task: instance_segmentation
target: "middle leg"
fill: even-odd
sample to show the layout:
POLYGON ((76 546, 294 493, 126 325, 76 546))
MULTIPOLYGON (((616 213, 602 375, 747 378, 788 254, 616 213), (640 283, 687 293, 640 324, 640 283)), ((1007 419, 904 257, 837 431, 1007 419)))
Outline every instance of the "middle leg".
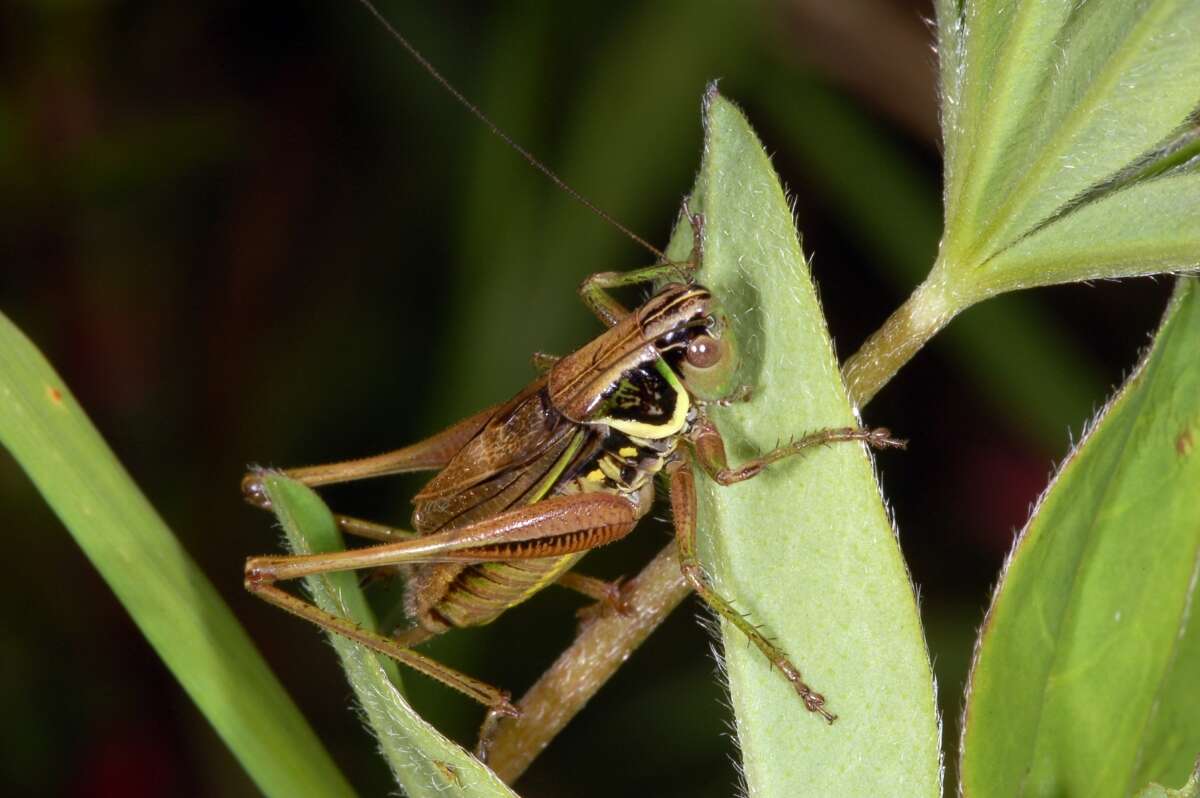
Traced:
MULTIPOLYGON (((286 469, 283 474, 312 487, 390 475, 443 468, 453 457, 494 416, 499 404, 477 413, 426 439, 406 447, 374 456, 320 465, 286 469)), ((242 493, 247 502, 263 509, 269 509, 269 502, 262 484, 263 471, 253 470, 242 478, 242 493)))
POLYGON ((788 443, 733 468, 729 466, 723 438, 719 430, 708 417, 703 416, 693 425, 690 438, 697 460, 706 473, 721 485, 728 486, 751 478, 762 472, 768 466, 785 458, 797 455, 808 449, 835 442, 862 441, 875 448, 905 448, 906 442, 891 437, 890 431, 884 428, 867 429, 863 428, 833 428, 820 430, 788 443))
POLYGON ((669 475, 670 485, 670 498, 682 573, 698 596, 717 614, 738 628, 784 676, 792 685, 809 711, 821 715, 829 724, 837 718, 825 708, 825 698, 810 687, 785 652, 766 637, 713 588, 698 558, 696 547, 696 496, 690 456, 685 456, 672 465, 669 475))

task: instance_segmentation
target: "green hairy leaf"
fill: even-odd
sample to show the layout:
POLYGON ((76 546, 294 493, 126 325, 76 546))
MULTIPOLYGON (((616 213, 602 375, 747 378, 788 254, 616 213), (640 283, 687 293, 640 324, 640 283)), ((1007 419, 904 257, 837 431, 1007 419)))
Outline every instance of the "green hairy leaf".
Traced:
POLYGON ((945 198, 946 230, 935 279, 953 286, 945 291, 963 305, 997 292, 1051 283, 1194 268, 1200 260, 1200 225, 1195 221, 1200 186, 1187 162, 1196 156, 1200 99, 1200 4, 1186 0, 1092 0, 1084 4, 1059 0, 983 0, 967 3, 938 3, 946 183, 945 198), (1109 253, 1100 261, 1089 257, 1092 252, 1109 253), (1173 230, 1166 240, 1154 233, 1173 230), (1182 172, 1162 180, 1173 169, 1182 172))
POLYGON ((944 230, 937 259, 926 280, 846 364, 845 374, 854 402, 862 405, 937 332, 965 308, 998 293, 1049 284, 1193 270, 1200 267, 1200 4, 1193 0, 937 0, 944 166, 944 230))
MULTIPOLYGON (((697 471, 701 553, 716 588, 780 644, 839 719, 830 726, 806 709, 792 688, 737 629, 722 623, 729 682, 749 794, 772 797, 876 795, 934 796, 940 794, 939 731, 930 666, 912 588, 864 446, 843 443, 815 449, 734 487, 721 487, 697 471)), ((704 266, 700 278, 724 303, 743 355, 741 379, 753 388, 753 399, 728 408, 711 408, 734 463, 774 447, 780 440, 824 428, 856 426, 783 190, 759 141, 738 109, 713 91, 705 107, 705 153, 689 208, 705 215, 704 266)), ((684 223, 667 254, 676 259, 687 258, 691 240, 684 223)))
POLYGON ((1022 534, 985 621, 968 695, 961 775, 966 796, 1126 796, 1150 782, 1183 783, 1200 747, 1200 619, 1195 611, 1200 581, 1200 366, 1200 281, 1185 277, 1180 283, 1150 352, 1065 463, 1022 534))

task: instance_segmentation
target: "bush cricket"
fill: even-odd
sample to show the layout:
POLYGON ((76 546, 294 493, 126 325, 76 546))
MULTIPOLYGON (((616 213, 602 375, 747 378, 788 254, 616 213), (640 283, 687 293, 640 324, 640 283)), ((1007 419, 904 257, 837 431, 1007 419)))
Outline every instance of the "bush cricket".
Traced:
MULTIPOLYGON (((628 272, 604 272, 585 279, 578 293, 608 329, 578 350, 560 358, 538 357, 543 373, 512 399, 484 410, 417 444, 368 458, 286 470, 284 474, 312 487, 426 469, 439 471, 415 497, 411 532, 343 515, 335 516, 344 532, 374 541, 374 545, 335 553, 252 557, 245 564, 246 589, 268 602, 395 659, 472 698, 488 708, 476 752, 485 759, 489 740, 500 718, 519 714, 508 693, 419 654, 413 647, 450 629, 486 624, 552 583, 574 589, 620 612, 620 587, 572 571, 585 552, 626 536, 652 508, 656 476, 668 483, 681 572, 691 587, 712 610, 738 628, 789 681, 807 709, 831 723, 836 719, 789 658, 711 586, 697 557, 694 466, 723 486, 751 479, 772 464, 820 444, 858 440, 877 447, 902 446, 885 429, 823 429, 731 467, 719 429, 704 412, 707 405, 737 401, 748 390, 737 383, 737 345, 717 297, 693 279, 703 260, 703 218, 691 215, 693 251, 685 263, 666 262, 661 252, 595 208, 512 140, 458 93, 366 0, 360 0, 408 52, 459 101, 550 179, 654 254, 660 263, 628 272), (370 633, 283 590, 276 583, 319 573, 398 566, 407 575, 405 610, 411 625, 388 635, 370 633), (659 286, 645 303, 628 311, 609 291, 642 283, 659 286)), ((243 494, 253 505, 270 507, 257 471, 243 478, 243 494)))

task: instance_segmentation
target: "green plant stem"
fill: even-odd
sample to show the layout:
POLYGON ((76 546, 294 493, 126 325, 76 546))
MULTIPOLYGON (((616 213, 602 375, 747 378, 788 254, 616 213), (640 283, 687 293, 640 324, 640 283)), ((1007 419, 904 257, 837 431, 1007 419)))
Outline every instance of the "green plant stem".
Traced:
POLYGON ((946 281, 939 279, 939 270, 936 265, 930 275, 843 366, 842 372, 852 402, 859 407, 866 405, 890 379, 939 331, 944 328, 964 305, 953 301, 953 294, 946 289, 946 281))

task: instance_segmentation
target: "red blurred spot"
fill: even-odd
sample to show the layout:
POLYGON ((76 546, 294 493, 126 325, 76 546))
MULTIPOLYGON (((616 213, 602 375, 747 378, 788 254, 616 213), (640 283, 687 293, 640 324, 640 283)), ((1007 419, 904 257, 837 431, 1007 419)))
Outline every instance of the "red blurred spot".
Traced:
POLYGON ((980 535, 982 544, 988 549, 1003 554, 1010 549, 1016 535, 1024 525, 1035 502, 1048 483, 1052 465, 1044 458, 1026 449, 1013 447, 997 442, 985 446, 974 456, 960 463, 961 485, 960 497, 966 506, 960 507, 961 517, 972 519, 971 527, 980 535))
POLYGON ((74 782, 74 787, 67 794, 80 798, 156 798, 167 795, 180 795, 179 782, 179 763, 176 759, 176 752, 148 727, 131 727, 117 729, 96 739, 92 749, 85 752, 74 782))

